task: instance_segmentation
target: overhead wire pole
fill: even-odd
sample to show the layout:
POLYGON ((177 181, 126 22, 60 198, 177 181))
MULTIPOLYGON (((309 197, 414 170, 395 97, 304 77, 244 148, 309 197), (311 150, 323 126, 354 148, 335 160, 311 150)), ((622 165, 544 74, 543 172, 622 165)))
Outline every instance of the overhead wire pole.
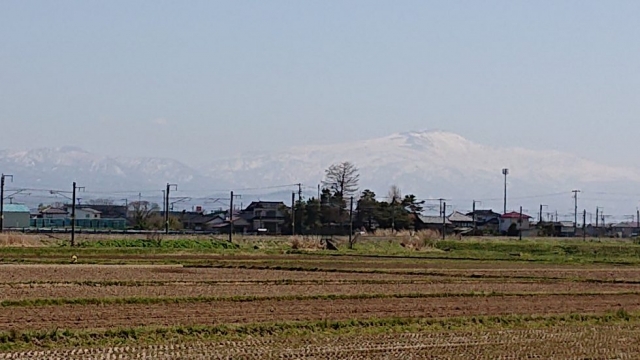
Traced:
POLYGON ((292 232, 292 236, 295 236, 296 232, 295 233, 296 228, 296 224, 295 226, 296 220, 295 201, 295 192, 292 192, 291 205, 292 212, 290 213, 292 214, 291 219, 292 220, 291 223, 292 223, 291 228, 292 232))
POLYGON ((242 196, 240 195, 234 195, 234 191, 230 191, 230 215, 229 219, 230 223, 229 236, 229 242, 233 242, 233 236, 234 228, 233 219, 234 207, 233 202, 235 198, 242 198, 242 196))
POLYGON ((578 204, 578 193, 581 191, 579 190, 573 190, 574 198, 574 234, 573 236, 575 237, 577 233, 577 224, 578 204))
POLYGON ((586 208, 583 212, 583 221, 582 225, 583 237, 583 241, 586 241, 586 208))
POLYGON ((542 219, 544 218, 542 216, 543 212, 543 207, 547 207, 548 209, 548 205, 542 204, 540 204, 539 213, 539 223, 542 223, 542 219))
POLYGON ((4 193, 5 182, 6 178, 10 178, 12 183, 13 181, 13 175, 9 175, 1 174, 0 185, 0 233, 2 233, 4 229, 4 193))
POLYGON ((72 204, 71 225, 71 247, 75 246, 75 236, 76 214, 76 191, 79 190, 83 190, 86 188, 84 187, 78 187, 76 183, 77 182, 73 182, 72 199, 72 204))
POLYGON ((353 249, 353 212, 354 198, 352 195, 350 198, 350 215, 349 213, 350 220, 350 224, 349 241, 349 245, 350 249, 353 249))
POLYGON ((518 227, 519 231, 519 240, 522 240, 522 223, 523 211, 522 206, 520 206, 519 217, 518 223, 519 223, 518 227))
POLYGON ((477 232, 477 226, 476 207, 476 203, 482 203, 479 201, 473 200, 472 208, 473 226, 473 235, 475 236, 477 232))
MULTIPOLYGON (((302 207, 302 184, 300 183, 297 184, 298 188, 298 202, 299 202, 301 209, 302 207)), ((299 231, 300 235, 303 235, 303 212, 301 212, 300 215, 300 227, 299 231)))
POLYGON ((442 212, 442 239, 445 240, 446 232, 446 202, 443 203, 442 212))
POLYGON ((177 184, 173 184, 167 183, 165 197, 166 195, 165 202, 165 234, 169 234, 169 209, 170 203, 169 205, 170 199, 170 194, 171 188, 174 188, 177 192, 177 184))
POLYGON ((503 214, 506 214, 507 210, 507 175, 509 174, 509 170, 508 168, 504 168, 502 169, 502 173, 504 176, 504 201, 503 214))

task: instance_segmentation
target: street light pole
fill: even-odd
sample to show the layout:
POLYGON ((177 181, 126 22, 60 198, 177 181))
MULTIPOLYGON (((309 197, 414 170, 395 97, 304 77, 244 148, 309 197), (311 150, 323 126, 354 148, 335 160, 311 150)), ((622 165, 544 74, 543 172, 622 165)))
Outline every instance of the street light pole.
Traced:
POLYGON ((502 169, 502 173, 504 176, 504 203, 503 214, 506 214, 507 210, 507 175, 509 174, 509 170, 508 168, 504 168, 502 169))

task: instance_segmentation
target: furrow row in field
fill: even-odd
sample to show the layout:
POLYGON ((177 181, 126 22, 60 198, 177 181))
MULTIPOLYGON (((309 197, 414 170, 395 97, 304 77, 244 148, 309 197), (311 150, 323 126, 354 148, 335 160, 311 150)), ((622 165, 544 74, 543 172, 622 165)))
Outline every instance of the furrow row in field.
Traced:
POLYGON ((481 331, 449 331, 434 333, 410 333, 348 336, 294 337, 266 337, 232 341, 199 341, 166 345, 105 347, 62 350, 42 350, 8 353, 0 353, 0 359, 182 359, 219 359, 236 358, 255 359, 274 358, 281 359, 304 358, 327 359, 391 359, 431 358, 446 359, 490 358, 602 358, 633 359, 640 349, 640 329, 635 325, 531 329, 512 329, 481 331))
POLYGON ((88 286, 69 284, 46 284, 15 286, 0 286, 0 301, 13 300, 42 299, 50 298, 57 299, 72 299, 80 297, 91 298, 159 297, 211 297, 256 296, 337 295, 378 294, 407 294, 420 293, 425 294, 486 293, 516 294, 529 293, 571 293, 582 294, 587 293, 640 292, 640 285, 618 284, 564 283, 517 283, 513 282, 495 283, 467 282, 469 283, 401 283, 371 284, 349 283, 345 284, 307 285, 231 284, 203 285, 175 283, 169 285, 141 286, 88 286))
POLYGON ((104 328, 155 325, 161 326, 178 325, 206 325, 230 323, 247 323, 277 321, 333 320, 402 317, 432 318, 437 317, 483 315, 587 313, 601 313, 622 308, 631 311, 640 310, 640 294, 614 295, 586 295, 582 296, 562 295, 466 297, 398 298, 315 299, 297 300, 259 300, 242 302, 224 301, 183 303, 166 302, 151 304, 71 305, 0 308, 0 330, 17 329, 47 329, 55 326, 61 328, 104 328))

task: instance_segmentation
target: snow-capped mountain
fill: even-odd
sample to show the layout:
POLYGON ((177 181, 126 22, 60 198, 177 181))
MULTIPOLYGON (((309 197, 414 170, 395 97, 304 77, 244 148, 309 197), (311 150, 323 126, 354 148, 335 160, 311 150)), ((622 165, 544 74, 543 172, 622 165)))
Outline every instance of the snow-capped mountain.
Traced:
POLYGON ((194 169, 178 161, 170 159, 146 158, 120 158, 98 155, 73 147, 62 147, 60 148, 47 148, 24 151, 0 151, 0 167, 4 173, 13 174, 19 187, 31 187, 51 189, 68 189, 73 181, 92 190, 111 191, 138 189, 162 189, 163 184, 168 182, 184 184, 190 187, 201 188, 211 181, 194 169))
MULTIPOLYGON (((640 186, 640 169, 609 166, 557 151, 537 151, 520 148, 503 148, 475 143, 454 133, 439 131, 424 131, 394 134, 386 137, 340 144, 318 145, 292 148, 281 152, 250 156, 243 155, 233 158, 215 161, 205 173, 242 187, 253 187, 268 184, 283 184, 300 182, 313 186, 321 181, 327 167, 337 162, 350 161, 358 166, 361 176, 360 187, 372 189, 378 194, 384 197, 391 184, 398 185, 402 190, 416 194, 420 198, 448 198, 458 207, 469 210, 472 199, 480 199, 497 210, 501 208, 504 179, 501 170, 506 167, 510 171, 508 179, 511 209, 516 209, 516 204, 526 204, 532 214, 537 212, 537 197, 560 196, 561 212, 569 211, 572 206, 571 189, 581 189, 584 193, 605 191, 639 193, 636 189, 640 186)), ((629 204, 635 210, 636 202, 629 204)))
MULTIPOLYGON (((517 205, 526 205, 531 213, 537 212, 537 203, 558 200, 554 207, 565 213, 572 210, 571 189, 582 189, 582 195, 608 192, 637 194, 640 186, 640 170, 635 168, 616 167, 598 163, 557 151, 537 151, 520 148, 503 148, 475 143, 453 133, 438 131, 400 133, 375 139, 338 144, 318 145, 291 148, 285 151, 254 154, 241 154, 236 157, 217 160, 205 167, 196 169, 175 160, 151 158, 121 158, 98 155, 70 147, 24 151, 0 151, 0 171, 15 175, 21 187, 67 189, 73 180, 90 189, 105 191, 141 189, 161 189, 166 182, 177 183, 182 187, 206 195, 217 189, 261 188, 287 184, 302 183, 310 196, 322 179, 325 169, 332 164, 345 161, 354 162, 361 172, 360 189, 370 188, 383 197, 391 185, 398 185, 404 192, 416 194, 420 198, 446 198, 458 208, 468 210, 472 199, 482 200, 484 206, 500 210, 504 179, 501 173, 502 168, 509 168, 509 207, 514 210, 517 205)), ((596 207, 588 202, 580 202, 585 208, 596 207)), ((629 205, 635 212, 636 200, 630 200, 629 205)), ((601 202, 596 205, 610 206, 601 202)), ((265 190, 264 195, 274 190, 265 190)))

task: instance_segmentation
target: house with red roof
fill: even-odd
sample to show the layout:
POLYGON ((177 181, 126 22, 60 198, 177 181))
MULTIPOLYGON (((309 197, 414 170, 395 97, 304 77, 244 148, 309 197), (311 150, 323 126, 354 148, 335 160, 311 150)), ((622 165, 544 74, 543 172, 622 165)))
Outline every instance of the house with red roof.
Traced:
POLYGON ((513 225, 515 225, 515 230, 522 231, 528 231, 530 228, 530 222, 531 216, 517 212, 510 212, 501 215, 499 227, 500 233, 506 234, 513 225))

